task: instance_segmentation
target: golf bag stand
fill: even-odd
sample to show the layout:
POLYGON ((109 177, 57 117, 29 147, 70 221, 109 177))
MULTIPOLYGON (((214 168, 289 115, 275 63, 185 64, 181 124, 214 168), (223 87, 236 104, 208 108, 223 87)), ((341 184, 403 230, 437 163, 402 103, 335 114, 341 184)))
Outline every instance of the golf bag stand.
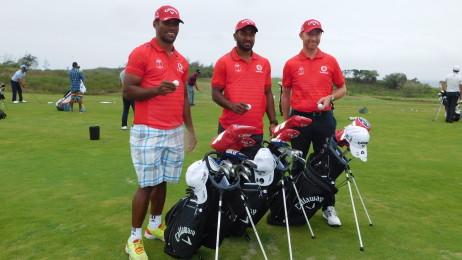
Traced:
POLYGON ((5 88, 5 84, 3 82, 0 87, 0 99, 2 102, 2 107, 6 107, 7 110, 8 108, 5 103, 4 101, 5 99, 4 92, 5 88))

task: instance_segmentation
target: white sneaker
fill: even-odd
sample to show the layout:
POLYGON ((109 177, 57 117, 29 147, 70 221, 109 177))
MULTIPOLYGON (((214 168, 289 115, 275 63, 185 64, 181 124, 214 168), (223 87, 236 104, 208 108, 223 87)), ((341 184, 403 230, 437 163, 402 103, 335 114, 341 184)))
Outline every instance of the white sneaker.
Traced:
POLYGON ((127 130, 128 129, 127 126, 123 126, 122 125, 121 130, 127 130))
POLYGON ((16 104, 20 102, 18 101, 13 101, 12 103, 16 104))
POLYGON ((23 101, 19 101, 19 102, 24 103, 28 102, 24 100, 23 101))
POLYGON ((337 215, 337 213, 334 207, 332 206, 328 206, 326 210, 323 212, 323 216, 327 221, 329 225, 334 226, 341 226, 341 222, 337 215))

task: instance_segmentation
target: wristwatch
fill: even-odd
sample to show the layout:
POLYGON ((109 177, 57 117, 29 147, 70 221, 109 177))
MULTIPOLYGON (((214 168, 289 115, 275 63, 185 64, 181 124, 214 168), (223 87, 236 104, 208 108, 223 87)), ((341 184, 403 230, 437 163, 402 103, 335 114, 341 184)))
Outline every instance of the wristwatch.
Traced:
POLYGON ((271 119, 270 124, 273 124, 278 125, 278 120, 272 120, 271 119))
POLYGON ((335 98, 333 94, 330 96, 332 96, 331 99, 331 104, 335 99, 335 98))

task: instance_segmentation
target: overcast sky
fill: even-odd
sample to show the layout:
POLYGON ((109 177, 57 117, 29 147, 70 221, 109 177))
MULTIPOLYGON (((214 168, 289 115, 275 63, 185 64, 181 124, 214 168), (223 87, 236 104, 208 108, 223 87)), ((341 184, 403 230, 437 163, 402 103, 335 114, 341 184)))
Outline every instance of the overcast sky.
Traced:
POLYGON ((155 34, 152 24, 155 10, 162 5, 169 4, 177 8, 183 21, 175 45, 178 51, 191 61, 198 61, 205 65, 212 64, 235 45, 232 35, 234 27, 239 20, 246 18, 252 19, 259 29, 253 51, 271 60, 273 77, 280 77, 285 62, 301 50, 302 43, 298 36, 299 29, 305 20, 316 19, 320 21, 325 32, 321 40, 320 49, 336 57, 342 69, 358 69, 377 70, 381 77, 396 72, 405 73, 409 79, 416 78, 423 82, 438 81, 451 71, 454 64, 462 65, 462 0, 389 0, 385 1, 361 0, 338 1, 282 0, 179 0, 175 1, 133 0, 0 0, 2 12, 0 16, 0 61, 10 58, 18 59, 28 53, 38 58, 41 70, 46 59, 49 69, 66 69, 76 60, 84 70, 99 67, 114 68, 124 66, 132 49, 151 39, 155 34))

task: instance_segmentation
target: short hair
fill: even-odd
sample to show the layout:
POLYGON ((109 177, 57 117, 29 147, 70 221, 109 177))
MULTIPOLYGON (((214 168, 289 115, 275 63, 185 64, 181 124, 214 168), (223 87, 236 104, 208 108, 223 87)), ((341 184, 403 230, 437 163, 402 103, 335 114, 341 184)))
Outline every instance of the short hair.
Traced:
POLYGON ((72 65, 73 68, 77 68, 78 66, 77 62, 73 62, 72 65))

